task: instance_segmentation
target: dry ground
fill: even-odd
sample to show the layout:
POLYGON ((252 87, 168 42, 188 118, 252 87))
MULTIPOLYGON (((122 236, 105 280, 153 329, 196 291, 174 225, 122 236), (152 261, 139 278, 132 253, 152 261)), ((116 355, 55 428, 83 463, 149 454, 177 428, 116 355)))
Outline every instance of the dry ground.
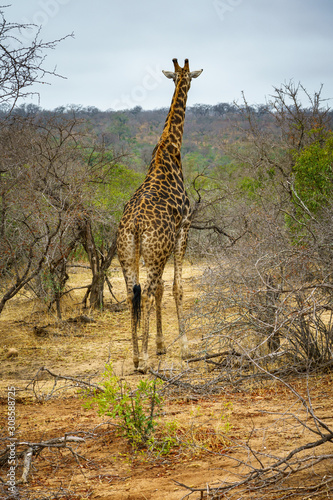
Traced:
MULTIPOLYGON (((179 445, 169 455, 160 457, 143 453, 134 453, 124 438, 119 437, 112 421, 98 415, 95 408, 85 409, 75 387, 66 389, 60 380, 52 397, 48 398, 55 381, 44 372, 34 386, 30 382, 42 366, 55 373, 74 377, 96 375, 93 381, 98 381, 106 363, 112 360, 116 373, 122 375, 134 388, 141 376, 135 374, 132 367, 129 316, 127 311, 113 312, 107 308, 103 313, 87 312, 96 322, 84 324, 72 322, 57 324, 55 317, 45 313, 44 308, 34 300, 22 296, 10 303, 0 318, 1 394, 1 417, 2 437, 8 436, 7 407, 8 387, 16 387, 16 436, 18 441, 37 442, 75 433, 86 440, 78 446, 72 445, 76 455, 65 449, 45 449, 34 459, 28 485, 19 485, 21 498, 106 499, 179 500, 189 493, 181 484, 194 488, 214 487, 222 482, 235 481, 243 473, 267 463, 275 457, 283 457, 303 444, 315 441, 319 438, 298 423, 297 419, 311 423, 298 398, 282 384, 272 382, 250 388, 245 392, 236 392, 226 387, 222 394, 208 394, 204 397, 191 394, 170 393, 165 403, 161 422, 174 422, 179 445)), ((267 499, 290 498, 316 499, 331 498, 328 489, 322 488, 319 495, 314 487, 321 483, 331 484, 333 467, 332 460, 326 460, 289 478, 290 468, 277 489, 273 489, 267 499)), ((163 321, 168 353, 163 359, 155 357, 154 334, 154 319, 151 323, 150 354, 153 367, 176 372, 187 368, 187 364, 179 360, 179 343, 174 341, 177 335, 175 306, 172 297, 172 264, 168 264, 165 273, 164 315, 163 321)), ((314 411, 331 429, 333 424, 333 375, 329 373, 311 377, 308 382, 314 411)), ((186 263, 184 270, 185 311, 193 308, 197 295, 196 281, 204 268, 186 263)), ((123 278, 118 264, 114 262, 110 277, 115 295, 121 300, 125 298, 123 278)), ((64 312, 65 320, 82 314, 80 303, 83 291, 73 292, 64 312)), ((71 279, 71 285, 81 286, 90 282, 89 272, 75 267, 71 279)), ((259 491, 238 491, 222 498, 260 498, 259 491)), ((290 382, 303 396, 307 396, 307 380, 302 378, 290 382)), ((200 354, 201 336, 199 332, 190 339, 191 351, 200 354)), ((332 455, 332 443, 313 451, 313 455, 332 455)), ((16 479, 22 475, 22 458, 17 458, 16 479)), ((189 496, 192 500, 206 497, 198 491, 189 496)), ((1 471, 1 477, 6 480, 6 462, 1 471)))

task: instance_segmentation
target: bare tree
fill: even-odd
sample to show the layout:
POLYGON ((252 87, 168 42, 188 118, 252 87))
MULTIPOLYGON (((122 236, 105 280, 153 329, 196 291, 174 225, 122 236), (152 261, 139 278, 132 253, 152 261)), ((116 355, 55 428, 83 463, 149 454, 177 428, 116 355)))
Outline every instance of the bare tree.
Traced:
POLYGON ((109 237, 106 242, 106 248, 104 244, 98 245, 94 236, 91 219, 87 218, 81 226, 80 239, 88 257, 93 277, 83 301, 84 306, 86 307, 88 297, 90 296, 90 307, 97 309, 102 309, 104 306, 104 286, 106 282, 112 294, 112 286, 107 276, 107 271, 116 253, 116 231, 109 231, 109 237))
POLYGON ((7 22, 3 7, 0 11, 0 102, 4 110, 0 131, 0 140, 2 147, 2 157, 0 161, 0 245, 1 249, 0 260, 1 288, 0 312, 8 301, 27 285, 51 304, 56 303, 58 314, 61 318, 60 301, 68 279, 67 262, 74 248, 81 242, 87 253, 93 274, 93 281, 89 289, 92 307, 100 307, 103 303, 103 289, 107 269, 115 252, 106 245, 106 254, 96 245, 93 232, 104 230, 111 243, 115 225, 113 214, 107 214, 95 200, 92 184, 110 182, 110 171, 115 161, 111 151, 105 152, 104 146, 96 146, 96 139, 84 133, 84 126, 75 117, 75 109, 70 116, 61 114, 48 116, 36 107, 23 114, 14 107, 18 100, 34 93, 31 85, 47 82, 47 76, 60 76, 55 72, 45 68, 45 52, 56 47, 57 43, 63 39, 44 43, 40 38, 40 31, 36 26, 7 22), (24 42, 24 33, 33 29, 35 33, 33 40, 29 43, 24 42))
POLYGON ((55 48, 59 42, 68 37, 64 37, 56 41, 44 42, 40 39, 40 29, 34 25, 28 24, 7 22, 5 15, 5 6, 1 6, 0 11, 0 101, 2 106, 6 106, 7 112, 11 112, 19 98, 23 98, 37 93, 30 88, 37 83, 47 83, 46 78, 49 76, 61 76, 53 70, 48 70, 44 65, 46 52, 55 48), (37 32, 30 43, 25 43, 23 34, 34 29, 37 32))
POLYGON ((89 288, 91 307, 101 308, 103 304, 103 289, 106 280, 111 292, 111 285, 107 277, 107 270, 115 253, 115 243, 116 221, 111 197, 105 204, 103 192, 112 181, 115 164, 119 158, 114 157, 111 150, 105 151, 104 147, 97 144, 96 139, 84 130, 83 124, 74 117, 70 118, 54 115, 47 118, 42 114, 29 117, 12 116, 0 130, 0 142, 3 154, 0 163, 1 176, 0 181, 1 202, 0 207, 0 268, 1 280, 0 289, 3 294, 0 300, 0 313, 7 301, 29 284, 36 294, 50 304, 56 303, 58 317, 61 317, 60 300, 65 291, 65 286, 68 279, 67 264, 74 249, 81 243, 87 254, 93 275, 92 282, 89 288))
MULTIPOLYGON (((327 197, 321 195, 321 206, 313 211, 305 198, 295 187, 297 178, 296 168, 303 152, 311 151, 312 144, 321 149, 330 139, 330 114, 320 99, 320 91, 312 98, 301 85, 288 84, 277 90, 268 110, 270 114, 270 126, 262 128, 259 115, 245 102, 240 115, 241 139, 238 143, 226 145, 236 167, 237 176, 227 190, 230 197, 220 197, 210 210, 214 217, 212 226, 223 235, 224 245, 210 253, 215 256, 215 265, 211 263, 201 285, 201 297, 189 320, 189 327, 203 331, 204 349, 208 354, 245 350, 261 365, 269 362, 272 370, 288 366, 288 370, 307 370, 330 365, 333 353, 332 316, 333 293, 332 270, 333 256, 331 248, 332 224, 331 181, 327 173, 327 197), (308 99, 309 107, 301 105, 301 92, 308 99)), ((244 360, 243 370, 239 370, 239 377, 247 377, 248 362, 244 360)), ((229 364, 223 359, 220 367, 227 377, 229 364)), ((316 162, 316 157, 306 156, 308 162, 316 162)), ((317 169, 315 175, 325 175, 317 169)))
MULTIPOLYGON (((0 266, 2 295, 0 303, 0 312, 9 300, 38 275, 46 288, 52 289, 52 276, 62 260, 67 259, 77 240, 77 227, 81 214, 80 201, 80 183, 73 182, 73 176, 84 175, 84 166, 82 161, 78 164, 78 151, 75 147, 75 138, 73 130, 74 123, 66 123, 56 118, 47 123, 36 119, 22 119, 14 117, 1 129, 0 140, 2 149, 1 168, 1 227, 1 262, 0 266)), ((59 284, 53 283, 55 292, 59 284)))

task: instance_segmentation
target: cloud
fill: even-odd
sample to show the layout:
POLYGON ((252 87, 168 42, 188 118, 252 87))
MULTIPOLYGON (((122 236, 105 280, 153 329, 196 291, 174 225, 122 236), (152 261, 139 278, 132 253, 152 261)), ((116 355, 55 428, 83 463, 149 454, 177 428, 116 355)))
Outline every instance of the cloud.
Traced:
POLYGON ((126 107, 140 105, 145 109, 168 106, 173 91, 161 75, 150 82, 149 72, 172 68, 172 58, 177 57, 181 63, 188 56, 191 69, 204 69, 204 73, 191 89, 188 103, 205 103, 230 102, 240 98, 243 89, 253 102, 263 102, 272 88, 292 78, 316 91, 323 82, 328 96, 333 96, 333 69, 330 63, 333 38, 333 5, 330 0, 231 0, 171 0, 167 2, 159 0, 128 1, 91 0, 29 0, 17 0, 7 11, 9 21, 42 21, 42 36, 45 41, 55 39, 74 31, 76 37, 60 43, 55 51, 49 53, 46 61, 49 68, 57 67, 66 80, 52 79, 52 86, 41 88, 41 105, 47 109, 70 103, 96 106, 106 110, 116 104, 126 107))

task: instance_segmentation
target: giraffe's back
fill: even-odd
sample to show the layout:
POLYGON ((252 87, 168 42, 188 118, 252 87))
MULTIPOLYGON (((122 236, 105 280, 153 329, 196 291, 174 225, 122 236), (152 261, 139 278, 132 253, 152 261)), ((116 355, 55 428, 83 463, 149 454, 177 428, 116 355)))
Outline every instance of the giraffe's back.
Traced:
POLYGON ((156 228, 160 226, 166 231, 173 229, 177 231, 184 219, 189 218, 190 214, 190 203, 185 188, 181 171, 179 167, 173 164, 171 169, 169 164, 153 165, 153 160, 146 177, 144 181, 134 194, 125 207, 122 219, 120 224, 125 225, 131 220, 138 230, 144 231, 148 227, 152 226, 156 228))
POLYGON ((181 171, 177 165, 173 165, 174 168, 170 168, 170 164, 161 164, 156 167, 153 160, 146 177, 144 181, 134 194, 125 207, 123 215, 119 225, 118 254, 121 260, 134 258, 137 244, 146 262, 154 259, 158 253, 161 259, 167 259, 173 251, 178 231, 184 222, 188 222, 190 215, 190 203, 185 188, 181 171), (132 251, 128 250, 132 245, 132 251))

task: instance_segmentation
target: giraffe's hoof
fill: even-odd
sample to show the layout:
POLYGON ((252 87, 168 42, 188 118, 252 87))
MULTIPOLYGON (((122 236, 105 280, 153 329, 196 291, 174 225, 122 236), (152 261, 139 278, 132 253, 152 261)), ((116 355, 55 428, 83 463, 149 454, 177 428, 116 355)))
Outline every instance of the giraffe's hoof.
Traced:
POLYGON ((167 351, 163 343, 161 346, 157 346, 156 354, 159 356, 160 355, 165 355, 167 351))
POLYGON ((193 358, 193 354, 189 351, 191 350, 185 349, 187 350, 182 350, 181 354, 181 358, 184 360, 187 360, 193 358))
POLYGON ((149 359, 145 357, 140 357, 138 361, 136 368, 135 366, 135 371, 144 374, 148 372, 150 367, 149 364, 149 359))
POLYGON ((139 366, 135 368, 135 371, 139 373, 146 374, 149 369, 149 367, 147 365, 139 364, 139 366))

